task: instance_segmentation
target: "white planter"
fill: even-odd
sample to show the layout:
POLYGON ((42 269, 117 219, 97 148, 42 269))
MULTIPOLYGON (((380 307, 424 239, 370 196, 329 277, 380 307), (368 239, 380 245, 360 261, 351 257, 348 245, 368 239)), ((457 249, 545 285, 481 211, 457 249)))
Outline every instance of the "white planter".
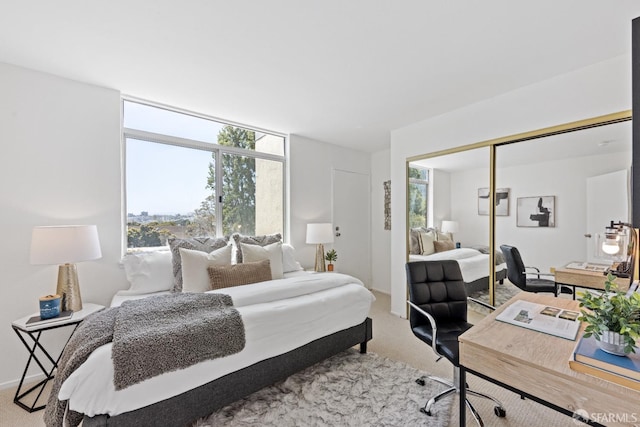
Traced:
POLYGON ((626 356, 626 353, 624 351, 625 345, 623 336, 616 332, 609 331, 605 331, 601 333, 601 337, 599 341, 597 341, 599 348, 608 353, 620 356, 626 356))

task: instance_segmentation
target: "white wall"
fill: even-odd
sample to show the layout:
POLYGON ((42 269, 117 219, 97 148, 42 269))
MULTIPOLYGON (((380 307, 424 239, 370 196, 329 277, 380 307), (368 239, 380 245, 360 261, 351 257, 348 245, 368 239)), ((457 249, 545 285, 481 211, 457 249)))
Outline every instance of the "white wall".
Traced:
MULTIPOLYGON (((290 226, 291 237, 290 242, 296 249, 299 260, 304 267, 313 268, 315 257, 315 245, 306 245, 306 224, 316 222, 332 222, 332 189, 331 178, 333 169, 348 171, 365 174, 371 174, 371 157, 366 153, 314 140, 297 135, 290 135, 290 199, 291 203, 290 226)), ((329 249, 332 245, 325 245, 325 249, 329 249)))
MULTIPOLYGON (((404 186, 405 162, 408 157, 477 142, 630 109, 631 105, 631 59, 629 54, 606 61, 495 97, 434 118, 392 131, 391 136, 391 156, 392 208, 393 212, 404 212, 406 193, 404 186)), ((404 299, 406 283, 404 275, 405 251, 405 215, 393 215, 391 246, 392 313, 405 317, 406 312, 404 299)))
MULTIPOLYGON (((503 243, 518 247, 527 265, 535 266, 548 273, 551 267, 559 267, 571 261, 586 261, 588 244, 583 235, 591 230, 587 230, 586 189, 587 178, 619 170, 629 170, 631 161, 630 152, 617 153, 559 160, 509 167, 498 167, 496 175, 498 186, 510 188, 510 207, 509 216, 496 216, 496 248, 503 243), (518 197, 542 196, 552 195, 556 196, 554 217, 556 226, 552 228, 538 228, 516 227, 516 201, 518 197)), ((477 215, 477 189, 480 183, 488 181, 488 169, 482 168, 451 174, 451 187, 456 195, 451 201, 451 208, 454 219, 460 222, 460 229, 455 238, 465 246, 479 244, 488 245, 488 216, 477 215)))
MULTIPOLYGON (((372 190, 371 199, 372 219, 371 224, 372 228, 371 232, 372 260, 372 289, 388 294, 391 292, 390 279, 390 242, 392 230, 384 230, 384 190, 383 183, 390 179, 390 161, 389 163, 390 150, 382 150, 371 155, 371 171, 372 190)), ((391 214, 392 218, 394 214, 392 210, 391 214)))
MULTIPOLYGON (((20 378, 28 354, 10 327, 11 321, 39 311, 38 297, 56 292, 57 266, 29 265, 29 253, 32 227, 38 225, 77 224, 97 224, 103 256, 100 260, 77 264, 83 300, 107 305, 114 292, 125 287, 124 272, 117 266, 121 253, 120 93, 116 91, 71 81, 7 65, 0 64, 0 141, 3 153, 3 166, 0 170, 2 217, 2 233, 5 243, 0 249, 0 269, 3 277, 0 286, 0 298, 3 307, 0 311, 0 341, 2 345, 0 368, 0 385, 20 378)), ((60 334, 47 334, 50 341, 60 341, 60 334)), ((60 348, 57 342, 51 348, 60 348)))
MULTIPOLYGON (((124 272, 120 265, 123 240, 121 135, 120 122, 120 93, 115 90, 98 87, 0 63, 0 141, 3 151, 3 166, 0 170, 0 197, 4 243, 0 251, 0 269, 3 275, 0 291, 3 308, 0 313, 0 339, 3 344, 0 354, 0 388, 16 385, 29 355, 9 326, 12 321, 38 311, 38 297, 55 292, 58 266, 37 266, 29 264, 29 250, 32 228, 37 225, 72 224, 97 224, 103 256, 100 260, 80 263, 78 268, 83 300, 108 305, 116 291, 127 288, 124 272)), ((313 266, 314 249, 304 243, 307 221, 331 221, 331 169, 335 168, 370 174, 371 155, 292 135, 289 183, 291 187, 290 213, 290 240, 300 251, 300 261, 307 266, 313 266)), ((59 333, 48 334, 45 343, 53 349, 61 348, 65 337, 59 333)), ((38 374, 38 369, 32 369, 29 374, 38 374)))

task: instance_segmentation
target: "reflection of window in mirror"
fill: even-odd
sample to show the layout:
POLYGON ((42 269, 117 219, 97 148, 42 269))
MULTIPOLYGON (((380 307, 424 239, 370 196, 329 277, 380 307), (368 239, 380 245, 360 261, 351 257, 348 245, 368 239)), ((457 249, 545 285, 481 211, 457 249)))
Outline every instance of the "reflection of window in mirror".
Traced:
MULTIPOLYGON (((489 215, 479 213, 478 192, 480 188, 489 188, 489 149, 484 147, 462 152, 457 152, 411 161, 408 172, 409 180, 408 198, 409 234, 410 243, 413 235, 414 244, 410 246, 409 261, 422 261, 452 259, 458 262, 468 295, 489 303, 489 215), (422 247, 414 242, 419 242, 416 228, 425 226, 429 228, 435 228, 439 231, 429 236, 418 235, 423 242, 422 247), (411 204, 418 199, 418 194, 426 195, 426 217, 411 204), (421 189, 425 193, 419 193, 416 180, 418 167, 425 171, 420 176, 429 181, 421 189), (457 224, 452 235, 443 231, 443 224, 457 224), (424 237, 432 237, 435 241, 425 250, 424 237), (443 241, 448 237, 454 238, 450 245, 443 241)), ((489 313, 487 309, 475 304, 469 304, 479 317, 489 313)))
POLYGON ((427 227, 428 212, 427 208, 428 202, 429 170, 419 166, 409 166, 409 189, 408 193, 409 201, 409 226, 412 228, 427 227))

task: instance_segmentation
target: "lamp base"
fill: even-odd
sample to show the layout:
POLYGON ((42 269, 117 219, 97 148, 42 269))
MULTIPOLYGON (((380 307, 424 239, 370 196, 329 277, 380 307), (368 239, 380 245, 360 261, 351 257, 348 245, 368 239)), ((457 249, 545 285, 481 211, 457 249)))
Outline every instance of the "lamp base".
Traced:
POLYGON ((82 310, 82 303, 76 266, 75 264, 65 264, 59 266, 57 288, 56 293, 62 297, 61 302, 61 310, 65 311, 69 310, 74 312, 82 310))
POLYGON ((317 244, 316 250, 315 267, 315 271, 318 272, 326 272, 324 254, 324 249, 323 244, 317 244))

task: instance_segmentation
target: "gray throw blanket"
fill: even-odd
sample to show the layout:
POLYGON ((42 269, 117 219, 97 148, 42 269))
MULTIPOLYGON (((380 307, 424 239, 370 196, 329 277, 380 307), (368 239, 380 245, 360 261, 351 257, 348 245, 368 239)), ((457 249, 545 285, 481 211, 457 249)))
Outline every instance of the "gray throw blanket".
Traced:
MULTIPOLYGON (((121 307, 111 308, 95 314, 84 320, 69 341, 62 355, 54 381, 44 417, 47 426, 63 426, 67 402, 58 400, 57 396, 62 384, 88 357, 97 348, 113 340, 112 355, 114 366, 114 386, 119 390, 165 372, 182 369, 205 360, 226 356, 241 351, 245 344, 244 324, 237 310, 233 308, 231 296, 219 294, 176 293, 124 302, 121 307)), ((82 414, 69 410, 66 416, 66 425, 77 426, 82 420, 82 414)))

